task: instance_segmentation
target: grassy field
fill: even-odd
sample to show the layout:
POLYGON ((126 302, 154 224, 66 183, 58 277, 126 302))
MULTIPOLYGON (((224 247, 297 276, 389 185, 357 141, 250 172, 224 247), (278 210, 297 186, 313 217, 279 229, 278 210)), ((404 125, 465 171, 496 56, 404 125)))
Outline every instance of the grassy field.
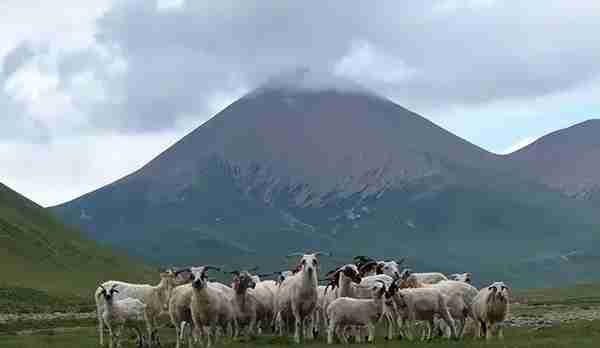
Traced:
MULTIPOLYGON (((510 327, 505 330, 505 340, 486 343, 469 338, 463 341, 456 342, 439 339, 429 342, 385 341, 380 335, 374 346, 381 347, 505 347, 538 347, 542 348, 563 347, 598 347, 600 340, 600 320, 589 321, 575 319, 552 327, 540 328, 516 328, 510 327)), ((26 348, 30 347, 75 348, 98 347, 98 339, 93 318, 84 320, 38 321, 19 321, 0 325, 0 347, 13 347, 26 348)), ((518 291, 513 294, 514 299, 524 303, 512 305, 512 313, 523 318, 541 318, 549 316, 559 317, 565 313, 600 312, 600 284, 590 284, 558 289, 542 289, 518 291)), ((289 340, 275 337, 262 337, 254 341, 223 341, 220 346, 233 348, 258 347, 287 347, 293 345, 289 340)), ((166 328, 160 332, 164 347, 174 347, 174 329, 166 328)), ((315 342, 308 342, 303 346, 314 347, 325 347, 324 340, 320 339, 315 342)), ((133 339, 129 339, 123 347, 134 347, 133 339)), ((354 344, 354 346, 366 346, 363 344, 354 344)))
MULTIPOLYGON (((439 339, 429 342, 386 341, 380 336, 373 347, 488 347, 538 347, 542 348, 567 347, 597 347, 600 340, 600 322, 579 322, 568 324, 555 328, 538 330, 524 329, 507 329, 505 340, 487 343, 470 339, 458 342, 439 339)), ((59 332, 52 330, 44 330, 35 334, 18 336, 10 335, 0 335, 0 347, 7 348, 36 348, 40 347, 57 348, 77 348, 98 347, 98 341, 96 331, 92 328, 80 328, 59 332)), ((293 345, 289 340, 273 337, 262 337, 254 341, 242 341, 236 342, 228 341, 222 342, 219 346, 236 348, 255 347, 288 347, 293 345)), ((174 347, 171 330, 162 333, 163 341, 163 347, 174 347)), ((302 345, 310 347, 323 347, 327 346, 322 339, 302 345)), ((130 339, 124 347, 135 347, 134 342, 130 339)), ((365 344, 354 344, 354 346, 365 346, 365 344)))

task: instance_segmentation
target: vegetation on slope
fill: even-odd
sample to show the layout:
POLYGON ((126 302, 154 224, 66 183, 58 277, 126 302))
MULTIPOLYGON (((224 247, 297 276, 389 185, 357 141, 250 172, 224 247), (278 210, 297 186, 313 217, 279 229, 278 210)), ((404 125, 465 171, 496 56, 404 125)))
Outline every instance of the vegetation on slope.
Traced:
POLYGON ((61 223, 46 210, 0 183, 0 312, 20 310, 35 310, 54 308, 64 304, 91 303, 91 293, 99 281, 112 278, 121 279, 152 281, 157 278, 156 271, 83 237, 80 232, 61 223))

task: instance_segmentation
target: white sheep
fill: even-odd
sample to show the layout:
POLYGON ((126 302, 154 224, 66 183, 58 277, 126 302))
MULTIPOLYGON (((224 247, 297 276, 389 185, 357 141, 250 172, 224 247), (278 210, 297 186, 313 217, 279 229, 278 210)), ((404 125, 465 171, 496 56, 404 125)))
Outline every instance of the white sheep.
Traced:
POLYGON ((211 266, 206 266, 191 270, 193 280, 191 284, 192 288, 192 295, 190 309, 193 325, 194 335, 197 340, 203 338, 207 341, 205 347, 210 348, 216 339, 217 325, 226 333, 232 334, 233 330, 236 326, 234 311, 229 298, 221 289, 208 282, 206 272, 210 269, 219 269, 211 266))
MULTIPOLYGON (((186 284, 174 288, 169 302, 169 313, 171 320, 176 332, 176 348, 180 348, 181 342, 186 338, 185 329, 186 325, 192 325, 193 322, 190 308, 193 291, 191 284, 186 284)), ((191 341, 188 335, 188 343, 191 348, 191 341)))
POLYGON ((366 326, 368 329, 368 341, 373 343, 375 332, 375 325, 384 314, 385 310, 384 296, 386 289, 384 282, 377 282, 380 283, 371 287, 372 299, 358 299, 346 297, 339 297, 329 304, 327 311, 328 322, 327 343, 332 345, 335 332, 338 333, 338 337, 347 343, 347 340, 343 334, 339 334, 344 327, 349 326, 357 326, 361 327, 366 326))
POLYGON ((435 288, 441 291, 447 298, 449 309, 457 323, 457 336, 461 339, 464 335, 467 318, 472 316, 471 306, 475 297, 478 293, 477 289, 467 283, 450 280, 443 281, 433 284, 424 283, 413 273, 409 269, 402 272, 401 278, 397 282, 398 289, 413 288, 435 288))
POLYGON ((423 336, 423 339, 431 339, 435 325, 434 320, 437 314, 450 328, 451 332, 451 337, 457 337, 453 319, 449 311, 445 297, 440 290, 432 287, 409 289, 399 289, 395 281, 387 291, 386 298, 393 299, 395 310, 402 322, 408 326, 406 333, 408 338, 412 340, 414 336, 413 330, 415 321, 427 321, 428 325, 428 330, 427 334, 423 336))
MULTIPOLYGON (((135 284, 119 281, 110 280, 100 284, 105 288, 112 288, 118 285, 119 291, 116 297, 117 300, 129 297, 139 300, 147 306, 148 324, 149 335, 151 340, 159 344, 158 331, 158 319, 162 312, 167 312, 169 300, 174 284, 176 276, 172 270, 168 270, 160 274, 161 281, 155 286, 147 284, 135 284)), ((103 322, 100 316, 103 310, 104 302, 99 298, 102 288, 98 287, 95 292, 94 296, 98 317, 98 329, 100 341, 100 346, 104 345, 103 335, 104 333, 103 322)))
POLYGON ((259 334, 268 327, 273 327, 275 318, 275 299, 279 288, 275 280, 265 280, 257 282, 255 288, 250 290, 250 293, 255 297, 258 302, 258 308, 257 317, 259 334))
POLYGON ((481 331, 477 330, 476 338, 485 336, 487 340, 492 339, 493 331, 497 331, 498 338, 503 339, 503 334, 502 323, 507 318, 510 303, 508 291, 508 287, 502 282, 494 282, 494 283, 480 290, 474 300, 472 305, 472 309, 475 320, 479 325, 481 331))
POLYGON ((242 326, 247 326, 248 335, 253 338, 256 333, 257 321, 260 303, 256 299, 254 295, 250 293, 250 289, 254 289, 256 285, 250 274, 246 271, 233 271, 234 277, 232 286, 234 291, 234 296, 230 301, 233 307, 235 318, 237 323, 234 337, 238 337, 242 326))
POLYGON ((287 257, 302 255, 297 267, 298 272, 287 278, 282 282, 276 298, 276 316, 278 324, 278 329, 281 335, 285 323, 289 323, 293 320, 295 324, 294 342, 300 343, 301 336, 306 333, 308 339, 312 339, 314 333, 312 327, 313 315, 317 305, 318 294, 317 293, 318 269, 319 267, 318 256, 325 253, 319 252, 311 254, 293 253, 287 257))
POLYGON ((146 311, 147 306, 139 300, 131 298, 115 299, 114 294, 119 294, 119 290, 117 289, 117 285, 113 285, 109 290, 100 285, 101 290, 99 294, 105 304, 102 308, 101 319, 106 326, 109 332, 110 342, 110 347, 113 348, 116 340, 116 346, 121 347, 120 337, 122 330, 125 326, 130 327, 136 331, 138 338, 138 347, 144 347, 144 337, 143 332, 146 330, 148 323, 146 311))

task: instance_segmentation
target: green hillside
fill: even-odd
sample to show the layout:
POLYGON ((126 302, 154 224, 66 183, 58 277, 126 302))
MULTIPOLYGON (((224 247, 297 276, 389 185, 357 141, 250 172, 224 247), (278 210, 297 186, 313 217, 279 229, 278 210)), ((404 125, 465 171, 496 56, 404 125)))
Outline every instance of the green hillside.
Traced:
POLYGON ((156 277, 152 269, 135 262, 98 244, 83 237, 77 230, 66 227, 56 219, 46 210, 0 183, 0 268, 2 276, 0 280, 0 312, 9 309, 20 309, 24 306, 40 306, 56 304, 70 297, 76 302, 84 302, 91 301, 90 295, 98 282, 109 278, 153 281, 156 277))

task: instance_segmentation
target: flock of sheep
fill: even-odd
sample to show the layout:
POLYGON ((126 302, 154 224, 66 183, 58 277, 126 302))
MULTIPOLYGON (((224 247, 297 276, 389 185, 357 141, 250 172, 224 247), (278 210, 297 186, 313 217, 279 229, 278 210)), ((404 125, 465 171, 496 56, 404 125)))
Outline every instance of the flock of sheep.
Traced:
POLYGON ((249 271, 229 271, 233 278, 230 286, 208 279, 208 272, 221 270, 213 266, 205 266, 166 270, 160 274, 161 282, 155 286, 114 281, 103 282, 95 291, 99 327, 100 345, 104 346, 104 330, 108 329, 111 347, 120 345, 120 336, 125 326, 136 331, 139 346, 159 346, 158 319, 167 312, 176 331, 176 348, 188 341, 189 348, 198 343, 210 348, 219 337, 256 336, 270 331, 279 335, 292 335, 297 344, 303 339, 313 339, 316 335, 325 334, 329 345, 336 338, 347 344, 349 337, 360 343, 366 336, 369 343, 374 340, 376 323, 386 323, 386 339, 392 339, 396 334, 411 340, 415 338, 415 322, 424 322, 428 324, 422 335, 422 339, 430 339, 435 335, 458 339, 462 338, 469 323, 474 323, 475 337, 491 338, 494 333, 502 339, 502 322, 506 319, 509 305, 508 287, 502 282, 496 282, 479 290, 471 286, 471 273, 455 274, 448 277, 440 273, 413 273, 408 269, 401 270, 402 261, 379 261, 363 256, 356 256, 353 263, 345 264, 327 273, 324 285, 318 285, 319 256, 328 254, 318 253, 295 253, 287 256, 300 258, 294 270, 264 275, 253 274, 249 271), (261 280, 260 277, 275 276, 277 280, 261 280))

